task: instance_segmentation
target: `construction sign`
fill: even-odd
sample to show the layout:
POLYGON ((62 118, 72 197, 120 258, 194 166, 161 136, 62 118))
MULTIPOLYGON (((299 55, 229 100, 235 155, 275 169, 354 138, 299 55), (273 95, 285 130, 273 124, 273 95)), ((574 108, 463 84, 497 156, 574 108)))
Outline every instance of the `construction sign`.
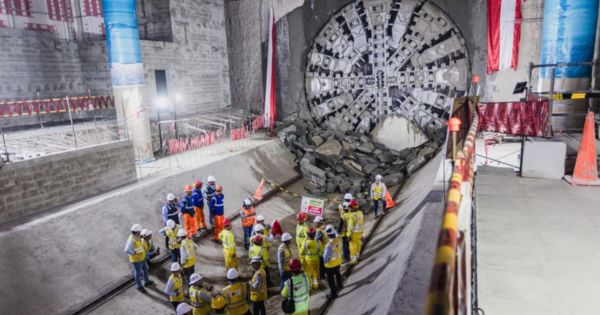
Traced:
POLYGON ((324 212, 325 200, 321 199, 318 199, 310 197, 303 196, 301 200, 301 208, 300 206, 301 211, 312 215, 319 216, 323 216, 324 212))

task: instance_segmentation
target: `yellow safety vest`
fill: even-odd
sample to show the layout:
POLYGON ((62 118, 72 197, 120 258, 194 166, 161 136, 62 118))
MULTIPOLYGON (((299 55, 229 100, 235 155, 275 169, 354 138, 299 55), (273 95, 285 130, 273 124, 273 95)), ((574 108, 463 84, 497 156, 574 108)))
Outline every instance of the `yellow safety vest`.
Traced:
POLYGON ((185 262, 181 262, 183 263, 182 268, 189 268, 195 265, 196 260, 195 251, 193 243, 190 239, 185 239, 182 243, 183 248, 187 253, 187 259, 185 262))
POLYGON ((246 314, 250 310, 246 302, 246 289, 245 285, 239 282, 236 282, 222 289, 223 296, 227 302, 226 310, 228 315, 242 315, 246 314))
POLYGON ((303 243, 307 236, 307 232, 308 228, 306 225, 307 224, 298 224, 296 230, 296 243, 299 248, 301 247, 303 243))
POLYGON ((321 240, 320 241, 320 248, 319 255, 322 257, 326 246, 329 240, 329 238, 327 234, 325 233, 324 228, 325 227, 321 227, 316 229, 318 230, 316 231, 320 231, 322 236, 321 240))
POLYGON ((176 225, 173 230, 168 228, 164 231, 168 239, 168 249, 172 251, 173 250, 178 249, 180 248, 180 244, 177 240, 176 232, 180 229, 180 225, 176 225))
POLYGON ((251 281, 253 283, 258 279, 256 278, 260 277, 261 281, 260 287, 256 290, 251 287, 250 290, 251 290, 250 295, 250 300, 254 302, 266 300, 267 296, 267 292, 266 273, 263 268, 262 268, 257 271, 255 271, 251 281))
POLYGON ((351 221, 354 217, 352 213, 350 212, 346 212, 342 214, 342 218, 344 222, 345 226, 345 228, 340 232, 341 236, 351 237, 350 236, 351 233, 348 233, 348 226, 349 226, 351 221))
POLYGON ((351 213, 354 215, 356 225, 353 232, 362 232, 363 228, 364 220, 364 216, 362 211, 361 210, 357 210, 351 213))
POLYGON ((331 256, 329 261, 325 263, 325 267, 330 268, 336 267, 340 265, 341 265, 342 255, 342 243, 340 238, 339 237, 335 237, 335 238, 329 240, 327 247, 331 248, 331 256))
POLYGON ((222 230, 219 235, 219 241, 220 239, 224 250, 230 250, 234 252, 236 247, 234 234, 231 231, 227 230, 222 230))
POLYGON ((250 247, 249 252, 249 258, 251 259, 256 256, 261 257, 262 259, 263 268, 264 268, 268 267, 269 263, 269 254, 267 250, 264 247, 254 244, 250 247))
POLYGON ((292 255, 292 253, 290 247, 285 245, 286 244, 282 244, 279 246, 283 246, 284 259, 283 266, 285 271, 289 271, 289 263, 291 259, 292 255))
POLYGON ((175 302, 182 302, 185 298, 184 294, 183 285, 183 278, 181 274, 177 276, 171 274, 169 278, 169 280, 173 283, 172 287, 172 291, 174 291, 178 294, 174 296, 169 296, 169 300, 175 302))
POLYGON ((382 184, 376 185, 378 184, 373 183, 371 186, 371 191, 373 199, 374 200, 379 200, 383 198, 384 196, 384 185, 382 184))
POLYGON ((129 255, 129 258, 130 262, 135 263, 144 261, 146 256, 146 252, 144 248, 144 246, 141 239, 137 239, 131 235, 130 234, 129 238, 133 243, 134 250, 134 254, 133 255, 129 255))
POLYGON ((199 288, 195 286, 191 286, 189 289, 189 294, 191 305, 193 308, 193 314, 199 313, 200 314, 209 314, 212 309, 211 306, 211 296, 209 292, 203 288, 199 288), (202 296, 208 297, 208 301, 202 299, 202 296))
POLYGON ((302 255, 306 257, 307 260, 318 260, 319 258, 320 247, 320 243, 317 241, 313 239, 307 239, 304 243, 304 245, 302 249, 302 255))

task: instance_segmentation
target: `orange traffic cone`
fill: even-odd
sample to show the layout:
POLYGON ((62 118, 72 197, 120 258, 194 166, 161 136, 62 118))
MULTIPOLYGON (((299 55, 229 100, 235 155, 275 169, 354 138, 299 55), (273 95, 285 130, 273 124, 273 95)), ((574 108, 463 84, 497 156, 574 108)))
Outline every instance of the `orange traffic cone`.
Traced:
POLYGON ((600 186, 600 179, 598 178, 597 161, 597 155, 595 139, 594 120, 594 113, 590 111, 587 115, 585 120, 584 129, 577 157, 573 176, 565 176, 566 181, 573 185, 584 186, 600 186))
POLYGON ((394 200, 392 198, 389 192, 389 191, 386 190, 385 200, 386 202, 386 209, 389 209, 395 206, 396 204, 394 200))
POLYGON ((264 181, 265 183, 264 177, 259 184, 255 193, 253 197, 258 201, 259 201, 263 199, 263 191, 264 181))

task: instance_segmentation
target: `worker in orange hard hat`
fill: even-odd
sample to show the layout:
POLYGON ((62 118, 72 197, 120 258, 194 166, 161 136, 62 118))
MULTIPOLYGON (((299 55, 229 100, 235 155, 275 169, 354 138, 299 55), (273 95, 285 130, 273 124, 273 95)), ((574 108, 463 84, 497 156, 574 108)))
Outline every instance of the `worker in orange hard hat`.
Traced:
POLYGON ((201 230, 206 229, 205 219, 203 211, 204 209, 204 200, 202 192, 202 188, 203 184, 202 181, 198 180, 194 182, 192 193, 192 199, 195 213, 195 217, 196 229, 201 230))
POLYGON ((180 204, 181 214, 182 216, 183 226, 186 232, 188 238, 197 233, 197 230, 195 220, 195 212, 193 203, 192 196, 193 189, 191 185, 185 185, 184 188, 184 194, 181 199, 180 204))
POLYGON ((223 230, 224 222, 224 202, 223 187, 220 185, 216 186, 215 194, 212 198, 210 202, 209 207, 214 219, 214 239, 219 241, 219 233, 223 230))

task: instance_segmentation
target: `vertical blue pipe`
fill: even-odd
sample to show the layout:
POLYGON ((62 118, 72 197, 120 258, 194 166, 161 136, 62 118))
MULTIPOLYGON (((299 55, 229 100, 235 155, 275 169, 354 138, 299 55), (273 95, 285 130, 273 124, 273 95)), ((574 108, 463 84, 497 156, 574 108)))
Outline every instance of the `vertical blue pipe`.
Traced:
MULTIPOLYGON (((591 62, 593 58, 598 10, 598 0, 545 0, 544 9, 543 34, 541 50, 541 64, 580 62, 591 62)), ((556 78, 585 78, 591 76, 591 67, 568 67, 556 69, 556 78)), ((551 68, 541 68, 541 78, 550 78, 551 68)))
POLYGON ((114 87, 137 86, 144 84, 144 77, 137 18, 135 11, 135 0, 103 0, 104 19, 112 81, 114 87))

